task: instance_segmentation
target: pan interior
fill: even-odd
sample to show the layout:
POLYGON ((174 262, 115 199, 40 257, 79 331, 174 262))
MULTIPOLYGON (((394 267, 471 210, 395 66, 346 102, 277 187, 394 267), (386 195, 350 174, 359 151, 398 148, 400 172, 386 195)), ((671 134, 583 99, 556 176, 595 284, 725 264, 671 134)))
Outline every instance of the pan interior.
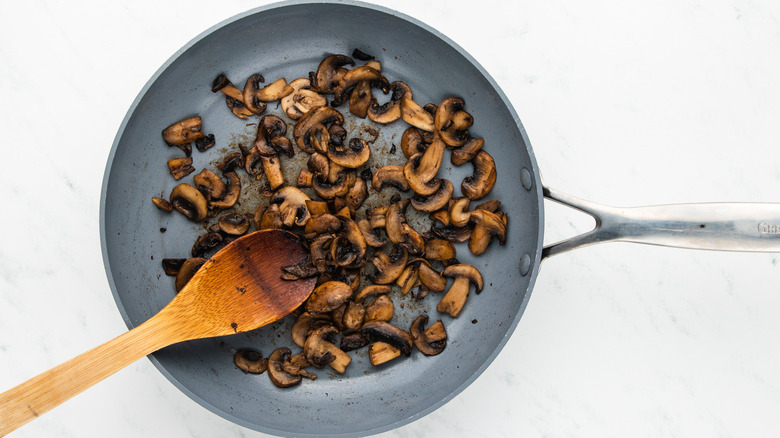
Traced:
MULTIPOLYGON (((237 143, 252 140, 256 126, 229 113, 223 96, 210 92, 211 82, 221 72, 239 86, 253 73, 262 73, 269 82, 283 76, 288 80, 306 76, 329 53, 350 54, 355 47, 378 58, 388 79, 405 81, 414 91, 414 101, 437 103, 449 96, 460 95, 475 120, 471 135, 485 138, 485 149, 495 158, 499 180, 487 199, 498 199, 509 216, 508 242, 502 247, 494 243, 482 257, 473 258, 464 243, 456 245, 460 262, 476 265, 486 279, 482 294, 472 295, 461 315, 455 320, 434 310, 440 297, 433 293, 419 302, 409 297, 397 299, 393 323, 407 330, 415 316, 427 311, 433 321, 442 318, 451 340, 442 355, 428 358, 418 352, 381 367, 371 367, 364 349, 352 353, 353 361, 343 377, 328 369, 314 370, 319 378, 285 390, 274 387, 266 375, 246 375, 232 364, 232 353, 238 348, 255 348, 267 355, 277 347, 286 346, 299 351, 289 337, 290 317, 252 333, 183 343, 153 354, 152 361, 171 381, 198 402, 229 420, 266 433, 289 435, 366 434, 384 431, 421 417, 452 398, 476 378, 501 349, 517 323, 528 300, 537 270, 541 237, 541 192, 537 168, 524 132, 510 104, 485 72, 462 50, 426 26, 391 11, 360 4, 339 3, 285 4, 253 11, 219 25, 199 37, 162 67, 140 94, 119 130, 107 168, 102 199, 101 219, 104 259, 115 298, 129 328, 146 321, 174 297, 173 279, 162 274, 161 259, 188 257, 192 243, 204 230, 176 214, 163 214, 149 201, 154 195, 166 198, 176 183, 167 172, 166 161, 183 154, 163 143, 160 131, 172 122, 195 115, 203 116, 205 132, 216 134, 217 146, 206 152, 192 151, 195 168, 211 167, 227 153, 237 151, 237 143), (523 257, 527 254, 533 266, 523 275, 523 257)), ((400 134, 405 127, 400 124, 380 128, 379 138, 373 146, 373 170, 404 155, 388 153, 393 144, 400 146, 400 134)), ((471 165, 451 166, 447 154, 440 174, 453 182, 459 195, 459 182, 472 171, 471 165)), ((252 212, 260 197, 242 200, 238 212, 252 212)), ((298 173, 287 172, 286 181, 294 181, 298 173)), ((283 114, 272 102, 269 113, 283 114)))

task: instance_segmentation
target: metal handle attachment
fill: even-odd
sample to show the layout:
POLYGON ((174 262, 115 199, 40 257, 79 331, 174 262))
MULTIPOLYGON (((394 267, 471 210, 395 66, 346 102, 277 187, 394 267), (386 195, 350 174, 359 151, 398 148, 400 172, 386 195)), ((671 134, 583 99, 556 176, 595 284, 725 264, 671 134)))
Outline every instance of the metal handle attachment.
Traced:
POLYGON ((581 211, 593 217, 596 222, 595 229, 543 248, 542 259, 574 249, 602 242, 621 241, 693 249, 756 252, 780 252, 780 203, 705 203, 679 204, 624 208, 605 206, 584 200, 544 186, 543 193, 546 198, 581 211))

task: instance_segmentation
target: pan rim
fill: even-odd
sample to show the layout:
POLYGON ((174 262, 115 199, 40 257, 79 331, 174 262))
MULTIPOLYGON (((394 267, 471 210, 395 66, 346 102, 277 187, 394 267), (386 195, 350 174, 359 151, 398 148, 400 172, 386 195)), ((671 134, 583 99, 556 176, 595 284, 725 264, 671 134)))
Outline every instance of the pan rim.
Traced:
MULTIPOLYGON (((386 7, 355 0, 328 0, 314 2, 318 4, 331 4, 366 9, 390 15, 425 30, 455 50, 477 69, 494 90, 513 119, 526 148, 531 168, 532 186, 526 189, 536 196, 538 205, 537 230, 537 246, 530 261, 531 265, 526 274, 530 279, 518 311, 501 340, 491 353, 472 375, 437 402, 413 414, 386 425, 366 430, 344 433, 337 436, 367 436, 389 431, 413 422, 440 408, 465 390, 487 369, 501 352, 518 325, 530 298, 540 269, 544 232, 544 200, 541 177, 536 158, 526 131, 510 101, 494 79, 475 58, 451 39, 429 25, 415 18, 386 7)), ((118 293, 109 258, 106 217, 106 201, 110 173, 118 147, 129 121, 152 86, 165 71, 183 54, 198 43, 220 29, 249 16, 283 8, 312 4, 313 2, 304 0, 285 0, 251 9, 223 20, 200 33, 175 52, 158 68, 141 89, 127 111, 119 127, 108 155, 102 182, 99 213, 99 226, 101 249, 106 275, 115 303, 129 330, 136 326, 129 316, 118 293)), ((154 366, 178 389, 201 406, 223 418, 247 428, 265 433, 283 436, 291 432, 250 422, 235 416, 229 412, 210 403, 194 393, 171 374, 153 354, 147 356, 154 366)), ((296 436, 324 436, 319 434, 296 433, 296 436)))

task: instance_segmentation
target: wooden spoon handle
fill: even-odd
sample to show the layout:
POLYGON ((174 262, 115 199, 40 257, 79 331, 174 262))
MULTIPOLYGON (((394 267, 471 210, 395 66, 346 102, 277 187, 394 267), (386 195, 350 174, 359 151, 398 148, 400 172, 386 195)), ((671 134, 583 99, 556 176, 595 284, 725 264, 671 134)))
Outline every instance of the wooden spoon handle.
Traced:
POLYGON ((180 340, 171 339, 168 320, 154 317, 143 324, 103 344, 34 377, 0 395, 0 436, 4 436, 44 413, 57 406, 140 358, 180 340))

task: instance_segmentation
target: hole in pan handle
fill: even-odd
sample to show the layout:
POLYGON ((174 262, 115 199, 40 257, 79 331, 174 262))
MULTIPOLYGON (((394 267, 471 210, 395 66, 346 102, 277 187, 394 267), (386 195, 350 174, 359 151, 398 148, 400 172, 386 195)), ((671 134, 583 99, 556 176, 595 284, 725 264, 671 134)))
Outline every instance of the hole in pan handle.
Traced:
POLYGON ((595 220, 595 227, 590 231, 544 247, 542 254, 542 259, 581 247, 604 242, 630 242, 693 249, 753 252, 780 252, 780 203, 744 203, 734 202, 674 204, 639 207, 614 207, 601 205, 575 197, 545 186, 543 190, 544 197, 592 216, 595 220))

